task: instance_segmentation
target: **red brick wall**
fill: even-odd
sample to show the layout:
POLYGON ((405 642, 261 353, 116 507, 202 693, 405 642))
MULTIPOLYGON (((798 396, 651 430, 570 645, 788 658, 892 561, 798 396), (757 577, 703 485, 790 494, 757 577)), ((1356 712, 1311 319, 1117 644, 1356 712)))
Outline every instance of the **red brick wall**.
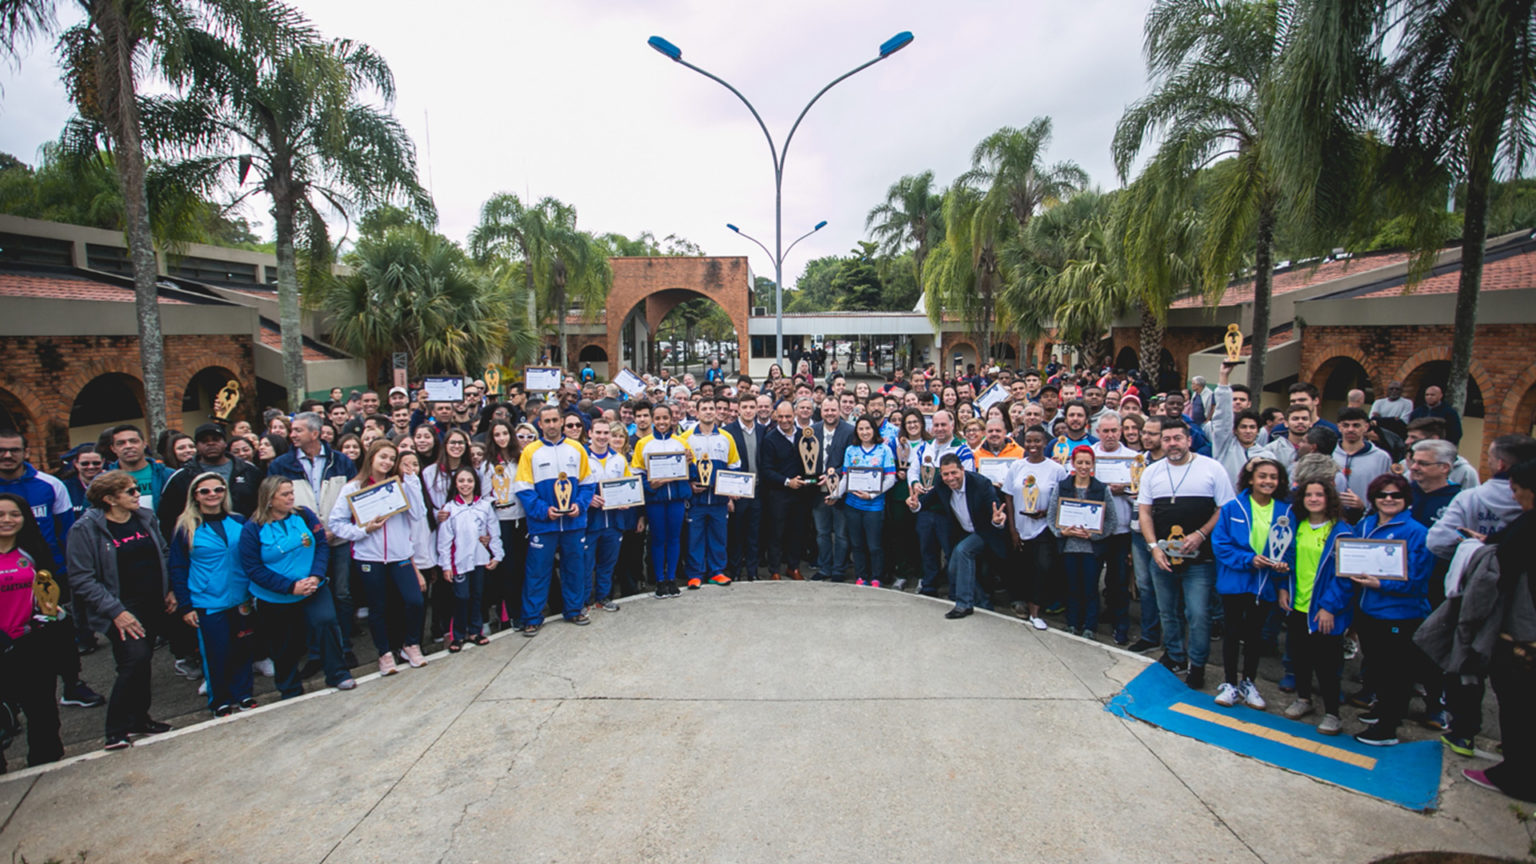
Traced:
POLYGON ((750 279, 746 257, 657 257, 653 258, 610 258, 614 279, 606 305, 607 336, 606 347, 611 369, 616 371, 622 362, 620 337, 624 321, 637 304, 653 295, 662 295, 655 304, 647 304, 648 325, 653 338, 661 317, 678 303, 695 296, 707 297, 721 306, 730 317, 737 332, 740 358, 750 358, 748 324, 750 279))
MULTIPOLYGON (((1171 354, 1180 380, 1186 382, 1189 376, 1188 359, 1189 355, 1220 343, 1226 331, 1224 327, 1177 327, 1166 329, 1161 346, 1171 354)), ((1117 356, 1122 348, 1128 347, 1139 354, 1140 348, 1140 328, 1123 327, 1111 329, 1112 352, 1111 359, 1117 356)))
MULTIPOLYGON (((0 391, 14 398, 6 400, 13 409, 19 405, 27 422, 31 458, 39 464, 48 463, 70 446, 68 436, 70 410, 79 392, 93 379, 106 373, 121 373, 139 383, 142 379, 137 337, 80 337, 0 337, 0 391)), ((234 416, 241 419, 254 419, 256 384, 252 339, 248 336, 222 335, 170 336, 165 339, 166 396, 169 426, 180 429, 182 399, 188 384, 199 371, 211 366, 231 371, 240 382, 244 394, 234 416)), ((142 384, 138 383, 137 399, 143 404, 142 384)))

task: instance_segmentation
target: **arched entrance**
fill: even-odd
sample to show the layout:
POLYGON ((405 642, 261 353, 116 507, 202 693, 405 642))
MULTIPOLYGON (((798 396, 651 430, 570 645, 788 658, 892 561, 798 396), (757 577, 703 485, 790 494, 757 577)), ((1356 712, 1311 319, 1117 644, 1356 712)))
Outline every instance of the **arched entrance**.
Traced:
POLYGON ((1159 350, 1159 360, 1156 378, 1156 386, 1159 391, 1167 392, 1180 388, 1181 383, 1176 362, 1172 353, 1166 347, 1159 350))
POLYGON ((143 423, 144 415, 143 385, 139 379, 126 373, 108 372, 97 376, 86 383, 75 397, 71 405, 69 421, 69 436, 71 444, 93 442, 107 427, 123 423, 143 423))
POLYGON ((1017 354, 1012 343, 1006 341, 997 343, 993 347, 990 356, 997 364, 1008 366, 1014 364, 1017 358, 1017 354))
MULTIPOLYGON (((1449 378, 1450 365, 1449 361, 1432 361, 1419 366, 1403 377, 1404 393, 1413 399, 1416 406, 1423 403, 1422 393, 1425 388, 1433 385, 1446 389, 1449 378)), ((1465 418, 1482 418, 1485 414, 1483 392, 1475 376, 1469 374, 1467 400, 1461 415, 1465 418)))
POLYGON ((626 258, 609 259, 615 278, 606 304, 607 338, 606 356, 614 363, 632 361, 631 365, 646 365, 654 369, 660 367, 660 352, 652 349, 661 324, 674 309, 688 300, 702 297, 712 301, 724 311, 734 330, 738 356, 744 361, 749 357, 748 307, 751 279, 746 257, 682 257, 626 258), (626 356, 621 347, 632 339, 631 352, 626 356), (643 312, 636 315, 643 303, 643 312))
POLYGON ((1312 375, 1311 382, 1320 389, 1320 415, 1325 418, 1333 419, 1347 402, 1348 391, 1358 389, 1367 393, 1367 405, 1370 404, 1372 385, 1367 370, 1353 357, 1340 355, 1325 360, 1312 375))
POLYGON ((1129 346, 1126 346, 1121 348, 1115 358, 1114 367, 1119 371, 1128 371, 1139 366, 1139 356, 1136 350, 1129 346))

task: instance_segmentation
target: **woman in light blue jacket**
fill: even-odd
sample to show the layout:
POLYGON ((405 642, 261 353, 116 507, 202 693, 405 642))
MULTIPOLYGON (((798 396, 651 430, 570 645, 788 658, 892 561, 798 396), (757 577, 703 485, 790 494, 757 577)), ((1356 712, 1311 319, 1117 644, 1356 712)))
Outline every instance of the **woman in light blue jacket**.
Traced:
POLYGON ((218 717, 254 707, 252 666, 253 632, 248 579, 239 558, 239 540, 245 519, 231 512, 226 480, 217 472, 205 472, 194 478, 186 505, 176 524, 170 545, 168 567, 170 583, 185 622, 196 630, 202 654, 209 709, 218 717))
POLYGON ((1238 478, 1239 495, 1221 508, 1211 539, 1217 566, 1216 590, 1221 599, 1227 636, 1223 641, 1223 663, 1225 679, 1214 700, 1226 708, 1241 700, 1245 705, 1262 711, 1267 706, 1253 680, 1257 674, 1262 647, 1261 627, 1275 606, 1278 583, 1289 570, 1282 559, 1295 530, 1288 501, 1274 496, 1288 489, 1286 468, 1270 457, 1256 457, 1243 465, 1238 478), (1238 666, 1240 649, 1243 662, 1238 666))

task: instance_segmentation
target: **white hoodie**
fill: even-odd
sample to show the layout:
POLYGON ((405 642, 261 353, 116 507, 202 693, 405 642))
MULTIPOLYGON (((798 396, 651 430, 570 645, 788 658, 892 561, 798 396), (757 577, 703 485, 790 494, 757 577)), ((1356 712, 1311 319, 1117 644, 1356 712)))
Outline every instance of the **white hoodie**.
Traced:
POLYGON ((1495 532, 1514 520, 1521 512, 1521 507, 1514 497, 1507 479, 1496 478, 1471 489, 1465 489, 1454 497, 1441 516, 1428 530, 1427 544, 1431 551, 1440 558, 1450 560, 1463 538, 1456 529, 1463 527, 1482 534, 1495 532))
POLYGON ((354 480, 344 486, 328 517, 326 527, 333 535, 352 542, 352 557, 354 561, 385 563, 408 561, 413 559, 412 520, 425 521, 426 515, 419 485, 407 482, 400 484, 409 508, 390 517, 379 530, 369 533, 355 523, 347 496, 361 488, 360 481, 354 480))
POLYGON ((469 503, 456 496, 447 503, 448 517, 439 523, 437 535, 437 559, 445 574, 450 576, 467 573, 492 561, 504 560, 504 550, 500 535, 499 521, 492 507, 490 498, 482 496, 469 503), (489 538, 489 550, 481 540, 484 536, 489 538))

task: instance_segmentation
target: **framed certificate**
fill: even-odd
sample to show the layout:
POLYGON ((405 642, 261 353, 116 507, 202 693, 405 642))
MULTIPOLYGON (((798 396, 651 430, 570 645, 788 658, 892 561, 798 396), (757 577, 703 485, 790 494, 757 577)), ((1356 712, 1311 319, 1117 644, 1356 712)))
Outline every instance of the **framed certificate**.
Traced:
POLYGON ((854 493, 858 492, 880 494, 882 490, 884 475, 884 469, 875 467, 850 467, 846 471, 848 481, 847 492, 854 493))
POLYGON ((462 402, 464 397, 464 380, 460 377, 426 377, 423 381, 423 388, 427 393, 428 402, 462 402))
POLYGON ((1107 456, 1101 455, 1096 458, 1094 477, 1105 484, 1114 484, 1131 485, 1133 481, 1132 472, 1132 465, 1134 461, 1134 456, 1107 456))
POLYGON ((988 478, 997 486, 1002 486, 1012 466, 1016 459, 1004 457, 978 457, 977 462, 977 472, 988 478))
POLYGON ((646 385, 644 380, 630 369, 626 367, 615 377, 613 382, 623 392, 632 398, 638 398, 643 395, 646 385))
POLYGON ((558 367, 529 366, 525 368, 524 379, 525 391, 530 392, 541 392, 545 393, 557 391, 560 389, 564 371, 558 367))
POLYGON ((347 497, 356 524, 362 525, 380 516, 388 517, 409 509, 409 503, 404 494, 400 480, 396 478, 379 484, 352 492, 347 497))
POLYGON ((687 453, 646 453, 647 476, 649 480, 671 481, 676 480, 687 480, 689 475, 687 453))
POLYGON ((751 472, 721 470, 715 472, 714 494, 727 497, 751 498, 755 496, 756 474, 751 472))
POLYGON ((1056 523, 1059 528, 1077 527, 1086 529, 1091 532, 1102 532, 1105 515, 1105 502, 1081 499, 1061 498, 1056 523))
POLYGON ((1370 539, 1341 537, 1336 541, 1337 573, 1341 576, 1371 576, 1390 581, 1406 581, 1408 577, 1406 540, 1370 539))
POLYGON ((985 412, 993 405, 1002 403, 1009 398, 1010 392, 999 383, 994 382, 973 401, 978 414, 985 416, 985 412))
POLYGON ((638 475, 608 480, 599 481, 599 491, 604 501, 603 510, 624 509, 644 505, 644 493, 638 475))

